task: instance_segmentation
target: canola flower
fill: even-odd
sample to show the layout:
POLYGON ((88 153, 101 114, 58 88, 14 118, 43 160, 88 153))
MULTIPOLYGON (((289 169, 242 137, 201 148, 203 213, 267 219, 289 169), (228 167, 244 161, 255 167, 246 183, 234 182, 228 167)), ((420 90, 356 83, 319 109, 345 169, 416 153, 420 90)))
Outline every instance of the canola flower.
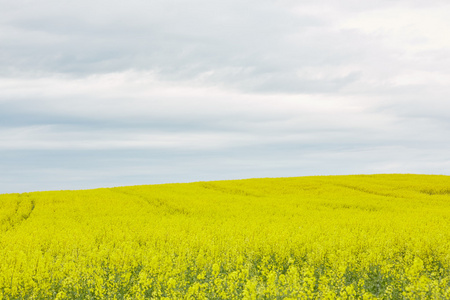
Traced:
POLYGON ((90 190, 41 192, 0 195, 0 299, 450 299, 450 178, 446 176, 414 175, 359 175, 261 179, 138 186, 90 190))

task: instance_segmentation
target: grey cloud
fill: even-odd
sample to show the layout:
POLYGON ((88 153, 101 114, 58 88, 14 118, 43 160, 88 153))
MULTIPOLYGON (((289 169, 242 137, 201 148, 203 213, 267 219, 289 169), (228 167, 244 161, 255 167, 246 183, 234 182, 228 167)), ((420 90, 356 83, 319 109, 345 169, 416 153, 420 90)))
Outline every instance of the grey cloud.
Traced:
POLYGON ((450 76, 450 44, 440 23, 433 23, 434 15, 446 25, 440 14, 450 7, 441 1, 302 1, 109 1, 0 1, 0 179, 0 192, 7 192, 221 179, 331 174, 398 172, 449 174, 450 116, 448 80, 450 76), (426 2, 428 15, 417 20, 418 11, 426 2), (396 23, 397 13, 399 20, 406 13, 404 23, 396 23))
POLYGON ((116 72, 131 69, 156 71, 163 79, 182 80, 201 76, 211 71, 216 75, 201 77, 214 84, 223 84, 249 91, 259 90, 264 91, 266 86, 270 86, 269 90, 289 92, 334 91, 347 83, 338 76, 321 90, 311 79, 297 78, 295 72, 307 66, 328 65, 341 65, 347 61, 353 60, 362 53, 357 44, 349 47, 348 42, 355 39, 346 32, 336 32, 328 29, 329 24, 324 16, 294 14, 289 6, 282 6, 270 1, 259 1, 257 6, 252 3, 203 1, 149 2, 132 1, 125 6, 119 2, 81 2, 65 6, 56 2, 48 2, 44 5, 36 3, 25 6, 19 2, 12 8, 3 12, 4 17, 3 28, 3 46, 0 50, 0 65, 3 72, 55 72, 80 76, 84 74, 116 72), (280 85, 288 79, 293 83, 280 85))

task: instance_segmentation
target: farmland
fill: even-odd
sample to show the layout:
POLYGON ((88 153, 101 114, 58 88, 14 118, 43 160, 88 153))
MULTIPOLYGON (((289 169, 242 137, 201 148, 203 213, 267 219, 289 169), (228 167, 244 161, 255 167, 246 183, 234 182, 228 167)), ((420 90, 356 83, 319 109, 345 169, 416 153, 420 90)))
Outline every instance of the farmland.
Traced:
POLYGON ((7 299, 152 299, 438 299, 450 299, 450 176, 392 174, 386 175, 326 176, 255 179, 138 186, 71 191, 58 191, 0 195, 0 298, 7 299))

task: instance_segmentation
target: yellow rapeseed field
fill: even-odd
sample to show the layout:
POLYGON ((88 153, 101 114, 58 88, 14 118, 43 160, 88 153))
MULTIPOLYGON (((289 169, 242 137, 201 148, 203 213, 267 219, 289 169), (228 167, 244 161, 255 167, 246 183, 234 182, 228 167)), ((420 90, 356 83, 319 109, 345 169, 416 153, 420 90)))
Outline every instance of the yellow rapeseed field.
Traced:
POLYGON ((42 192, 0 195, 0 299, 275 299, 450 299, 450 177, 425 175, 359 175, 355 176, 327 176, 206 182, 125 187, 90 190, 42 192))

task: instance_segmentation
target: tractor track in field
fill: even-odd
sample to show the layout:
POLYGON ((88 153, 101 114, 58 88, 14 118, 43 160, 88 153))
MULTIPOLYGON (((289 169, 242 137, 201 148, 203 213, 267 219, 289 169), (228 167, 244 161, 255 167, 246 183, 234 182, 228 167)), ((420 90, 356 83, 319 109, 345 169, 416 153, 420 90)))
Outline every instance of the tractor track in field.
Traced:
POLYGON ((366 189, 363 188, 358 186, 347 185, 338 183, 332 183, 332 185, 345 188, 350 189, 364 193, 379 196, 387 197, 400 198, 405 198, 400 196, 392 194, 380 192, 366 189))
POLYGON ((217 185, 210 183, 202 183, 201 186, 206 189, 212 190, 217 192, 231 195, 244 196, 261 197, 263 196, 255 193, 252 193, 242 189, 233 188, 235 189, 233 189, 217 185))
POLYGON ((5 216, 0 222, 0 226, 3 230, 3 232, 7 232, 19 226, 24 222, 29 219, 35 208, 35 203, 34 199, 32 199, 27 195, 20 194, 17 199, 16 205, 13 212, 10 214, 5 216), (29 204, 29 209, 22 211, 22 207, 29 204))
POLYGON ((131 193, 129 192, 121 191, 114 189, 110 189, 110 191, 128 196, 129 197, 135 197, 145 201, 147 203, 152 206, 156 208, 161 209, 170 214, 174 215, 178 214, 189 215, 190 213, 189 211, 184 208, 177 207, 169 203, 164 199, 159 197, 149 198, 151 197, 146 197, 140 194, 131 193))

